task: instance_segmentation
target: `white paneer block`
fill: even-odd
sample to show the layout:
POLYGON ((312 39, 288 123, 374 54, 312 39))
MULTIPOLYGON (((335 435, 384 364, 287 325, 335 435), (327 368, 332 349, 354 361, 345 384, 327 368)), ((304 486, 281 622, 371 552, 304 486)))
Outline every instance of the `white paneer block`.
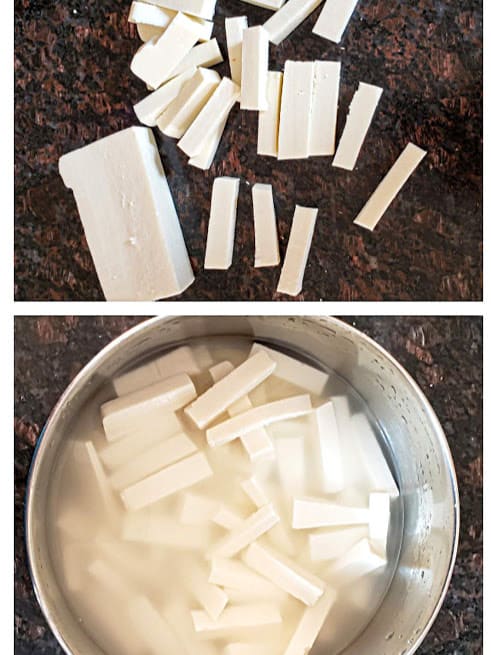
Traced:
POLYGON ((171 102, 167 108, 159 117, 157 121, 157 125, 162 133, 173 138, 180 138, 186 131, 207 102, 218 85, 220 81, 220 77, 217 72, 202 68, 198 68, 191 78, 185 83, 177 97, 171 102))
POLYGON ((197 451, 196 447, 192 440, 184 433, 180 433, 152 447, 138 455, 121 468, 115 471, 109 478, 111 484, 113 488, 119 491, 129 486, 155 472, 197 451))
POLYGON ((271 503, 261 508, 251 515, 235 528, 213 547, 209 557, 232 557, 256 540, 281 520, 271 503))
POLYGON ((306 498, 302 499, 296 498, 293 503, 293 514, 292 527, 295 529, 306 529, 322 527, 369 524, 369 512, 368 508, 353 507, 342 505, 323 499, 306 498))
POLYGON ((192 618, 196 632, 228 632, 240 629, 249 628, 254 628, 262 626, 278 624, 282 621, 281 614, 275 605, 264 603, 259 603, 251 605, 229 606, 222 613, 218 620, 212 621, 206 612, 199 610, 191 611, 192 618))
POLYGON ((138 429, 140 424, 148 414, 157 412, 161 415, 177 410, 196 398, 195 388, 189 376, 185 374, 180 374, 161 381, 139 390, 104 403, 101 407, 101 414, 106 436, 109 441, 114 441, 123 437, 138 429))
POLYGON ((303 435, 295 437, 279 437, 275 439, 276 454, 278 465, 278 474, 280 482, 284 492, 289 496, 303 494, 305 490, 305 479, 306 473, 304 439, 303 435))
POLYGON ((123 522, 122 537, 124 541, 129 542, 143 543, 156 546, 164 546, 185 551, 200 551, 210 543, 211 537, 211 531, 202 526, 185 526, 166 516, 152 515, 137 513, 129 513, 124 516, 123 522))
POLYGON ((231 78, 239 87, 241 85, 242 73, 242 50, 243 34, 244 30, 248 28, 248 20, 246 16, 238 16, 225 19, 225 26, 228 56, 231 78))
POLYGON ((215 500, 206 496, 192 493, 184 494, 179 516, 179 521, 185 525, 201 526, 211 522, 216 515, 220 508, 219 503, 215 500))
POLYGON ((276 365, 266 353, 258 353, 233 370, 230 374, 220 380, 186 408, 185 412, 200 429, 204 428, 236 401, 246 395, 272 374, 275 369, 276 365))
POLYGON ((283 83, 283 72, 268 71, 267 88, 267 93, 268 109, 259 112, 258 117, 258 135, 257 154, 262 155, 276 157, 278 156, 278 146, 280 119, 281 103, 283 83))
POLYGON ((351 526, 342 528, 338 527, 325 531, 313 533, 309 535, 309 550, 311 559, 315 562, 328 560, 340 557, 363 538, 367 536, 367 526, 351 526))
POLYGON ((387 493, 371 493, 369 497, 369 533, 370 543, 372 547, 377 553, 383 557, 387 557, 387 546, 391 516, 391 496, 387 493))
POLYGON ((290 640, 287 648, 284 652, 284 655, 304 655, 310 651, 320 632, 336 599, 337 593, 332 589, 327 589, 324 594, 314 607, 310 607, 305 610, 290 640))
POLYGON ((206 571, 199 565, 191 564, 187 571, 187 579, 186 583, 190 590, 192 595, 207 613, 210 619, 217 620, 222 613, 228 602, 228 597, 224 590, 208 581, 206 571))
POLYGON ((200 37, 200 26, 191 18, 178 12, 164 33, 159 38, 151 40, 143 44, 134 56, 131 63, 131 71, 153 89, 157 88, 171 77, 172 72, 197 42, 200 37))
POLYGON ((253 596, 271 599, 280 599, 283 594, 277 587, 263 577, 254 572, 240 561, 235 559, 221 558, 218 557, 211 560, 211 571, 209 577, 209 582, 238 592, 243 592, 246 598, 253 596))
POLYGON ((238 199, 240 184, 240 178, 220 177, 214 180, 213 186, 204 265, 205 269, 217 269, 226 270, 232 265, 238 199))
POLYGON ((333 166, 342 168, 348 170, 353 170, 356 164, 361 149, 383 91, 383 89, 373 85, 360 82, 358 89, 355 93, 351 102, 347 119, 332 164, 333 166))
POLYGON ((330 573, 342 574, 344 576, 352 578, 357 578, 367 574, 373 571, 386 566, 386 559, 376 554, 371 548, 368 539, 365 538, 360 541, 348 551, 338 558, 330 568, 330 573))
MULTIPOLYGON (((137 23, 136 25, 138 34, 141 40, 145 43, 153 39, 158 39, 164 33, 165 29, 151 25, 147 25, 142 23, 137 23)), ((175 14, 175 12, 172 13, 175 14)))
POLYGON ((163 29, 167 28, 175 16, 176 12, 143 2, 136 0, 131 4, 128 22, 153 26, 163 29))
POLYGON ((133 630, 136 632, 145 650, 153 655, 162 655, 163 652, 168 653, 179 653, 181 650, 179 642, 170 625, 147 598, 143 596, 136 596, 129 601, 128 608, 128 612, 133 630))
POLYGON ((133 127, 107 137, 65 155, 59 160, 59 169, 65 185, 73 190, 89 247, 106 300, 154 300, 179 294, 193 282, 194 278, 179 221, 154 138, 150 128, 133 127))
MULTIPOLYGON (((102 502, 106 510, 110 516, 113 516, 117 505, 115 496, 108 479, 105 473, 101 462, 93 444, 90 440, 84 443, 84 446, 91 469, 92 474, 102 502)), ((87 478, 87 482, 89 483, 91 479, 87 478)))
POLYGON ((202 640, 200 635, 195 632, 193 623, 190 612, 185 600, 172 598, 168 598, 162 610, 162 614, 172 627, 180 642, 180 648, 177 655, 219 655, 219 652, 212 640, 206 641, 202 640))
POLYGON ((392 167, 383 179, 354 221, 354 223, 369 230, 373 230, 388 208, 414 171, 426 155, 426 151, 409 142, 392 167))
POLYGON ((288 2, 284 5, 269 18, 264 25, 264 27, 268 33, 270 41, 276 45, 280 43, 287 37, 321 4, 322 0, 288 0, 288 2))
POLYGON ((278 292, 293 296, 297 296, 302 290, 304 275, 307 262, 309 255, 317 217, 319 209, 302 207, 297 205, 295 210, 286 253, 277 289, 278 292))
POLYGON ((275 266, 280 263, 280 255, 279 251, 277 227, 273 196, 272 186, 268 184, 263 184, 255 183, 252 189, 254 223, 255 245, 255 258, 254 267, 262 267, 275 266))
POLYGON ((213 19, 215 12, 216 0, 145 0, 146 2, 179 12, 181 12, 209 20, 213 19))
POLYGON ((321 487, 326 494, 334 494, 339 492, 345 487, 345 481, 344 468, 340 436, 335 413, 334 404, 330 401, 315 409, 314 416, 316 447, 321 474, 321 487))
POLYGON ((339 93, 341 62, 325 61, 316 61, 314 65, 314 79, 309 151, 309 156, 320 156, 333 155, 335 151, 336 131, 339 93))
POLYGON ((359 0, 326 0, 325 4, 313 29, 313 33, 336 43, 340 42, 354 10, 359 0))
POLYGON ((216 131, 222 123, 224 117, 228 116, 232 108, 237 101, 240 95, 240 88, 228 78, 224 77, 209 100, 186 133, 178 143, 178 147, 190 157, 193 157, 199 154, 205 142, 214 135, 216 131))
POLYGON ((293 561, 288 558, 258 544, 254 542, 247 550, 244 556, 245 563, 251 568, 281 589, 309 606, 314 606, 325 591, 325 583, 321 580, 299 566, 293 561))
POLYGON ((268 504, 270 501, 265 491, 260 483, 254 476, 245 480, 241 483, 241 487, 246 495, 247 495, 253 504, 258 508, 260 508, 268 504))
POLYGON ((212 520, 215 524, 228 530, 232 530, 238 528, 242 524, 243 520, 239 515, 225 505, 221 505, 213 516, 212 520))
POLYGON ((292 397, 258 406, 235 416, 213 427, 206 430, 207 443, 213 447, 219 446, 229 442, 258 428, 263 427, 275 422, 304 415, 312 410, 310 396, 306 394, 292 397))
POLYGON ((250 352, 250 356, 259 352, 265 352, 276 364, 276 368, 274 372, 274 377, 284 380, 303 389, 307 392, 316 395, 322 395, 329 378, 328 374, 305 363, 281 352, 265 346, 259 343, 254 343, 250 352))
MULTIPOLYGON (((159 27, 151 24, 137 23, 137 31, 140 38, 145 43, 154 38, 160 38, 167 27, 159 27)), ((204 42, 210 40, 214 25, 213 22, 197 17, 190 17, 197 23, 199 36, 199 41, 204 42)), ((162 8, 158 8, 162 11, 164 11, 171 21, 178 12, 171 10, 166 10, 162 8)), ((145 2, 145 6, 148 8, 149 4, 145 2)))
POLYGON ((199 153, 188 160, 188 164, 202 170, 208 170, 211 166, 213 162, 222 138, 229 117, 228 113, 222 121, 216 130, 205 142, 199 153))
POLYGON ((190 68, 197 67, 209 68, 223 62, 223 57, 216 39, 215 38, 195 46, 190 51, 181 61, 172 72, 172 77, 181 74, 190 68))
POLYGON ((312 118, 312 104, 314 88, 315 66, 314 62, 291 61, 287 60, 285 64, 281 99, 280 120, 278 142, 278 160, 309 158, 312 118))
POLYGON ((126 508, 132 510, 140 509, 174 493, 192 486, 205 479, 212 476, 213 472, 204 453, 198 453, 166 468, 127 488, 121 492, 121 497, 126 508))
POLYGON ((252 110, 268 110, 267 87, 269 56, 269 45, 268 34, 262 26, 246 28, 243 33, 241 91, 240 103, 241 109, 252 110))
POLYGON ((183 87, 195 73, 195 69, 191 68, 166 83, 146 97, 134 106, 134 110, 137 117, 140 122, 151 127, 156 126, 158 118, 180 93, 183 87))

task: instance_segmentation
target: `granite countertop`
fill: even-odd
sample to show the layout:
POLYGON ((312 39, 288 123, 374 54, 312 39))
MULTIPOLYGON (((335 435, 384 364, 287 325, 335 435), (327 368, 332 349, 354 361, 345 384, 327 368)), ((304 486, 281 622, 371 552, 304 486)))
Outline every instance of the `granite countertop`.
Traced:
MULTIPOLYGON (((447 435, 455 461, 461 494, 462 520, 461 536, 455 572, 442 610, 419 651, 420 655, 478 655, 482 654, 482 400, 482 322, 480 318, 391 318, 344 318, 372 337, 391 352, 418 382, 432 404, 447 435)), ((107 343, 126 329, 140 322, 142 318, 42 317, 16 318, 15 396, 15 655, 61 655, 61 651, 45 622, 35 599, 26 566, 22 521, 27 471, 40 431, 59 395, 83 365, 107 343)))
MULTIPOLYGON (((380 85, 385 91, 354 172, 331 168, 329 158, 282 162, 256 155, 257 115, 234 109, 212 170, 205 172, 190 167, 172 139, 157 137, 197 279, 180 300, 288 300, 275 292, 279 268, 253 269, 254 243, 250 187, 255 181, 272 183, 276 198, 281 250, 284 254, 295 203, 321 208, 300 300, 481 300, 482 255, 482 1, 476 0, 408 0, 396 3, 388 0, 360 0, 341 46, 311 34, 319 9, 289 38, 271 50, 270 69, 281 70, 286 59, 340 59, 343 65, 338 134, 343 128, 349 102, 360 80, 380 85), (240 176, 243 181, 239 204, 234 262, 229 272, 203 271, 204 249, 212 183, 216 175, 240 176), (353 219, 409 140, 428 150, 428 155, 373 234, 352 224, 353 219)), ((140 43, 134 26, 126 23, 130 0, 73 0, 69 3, 44 0, 16 0, 16 163, 15 292, 17 300, 100 300, 102 295, 72 196, 57 173, 57 161, 63 153, 137 123, 131 106, 146 94, 145 85, 130 73, 129 62, 140 43)), ((251 24, 263 23, 270 12, 236 0, 218 1, 215 34, 224 49, 224 17, 247 13, 251 24)), ((221 64, 218 72, 228 74, 228 64, 221 64)))

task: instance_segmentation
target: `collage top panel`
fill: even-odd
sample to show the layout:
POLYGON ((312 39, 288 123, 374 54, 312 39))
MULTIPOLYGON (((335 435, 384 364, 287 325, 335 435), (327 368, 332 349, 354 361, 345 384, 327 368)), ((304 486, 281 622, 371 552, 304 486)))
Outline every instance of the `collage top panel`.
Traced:
POLYGON ((69 3, 35 0, 15 3, 15 299, 21 301, 59 301, 132 300, 478 301, 482 299, 482 8, 480 0, 413 0, 404 3, 324 0, 75 0, 69 3))

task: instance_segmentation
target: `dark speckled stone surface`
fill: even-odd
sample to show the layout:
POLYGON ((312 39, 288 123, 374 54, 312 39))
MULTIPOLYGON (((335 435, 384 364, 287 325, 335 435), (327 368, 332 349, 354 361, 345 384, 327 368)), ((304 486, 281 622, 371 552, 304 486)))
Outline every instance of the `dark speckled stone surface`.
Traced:
MULTIPOLYGON (((360 80, 381 85, 385 91, 354 173, 332 168, 328 158, 283 163, 256 155, 256 113, 234 109, 212 170, 204 173, 189 166, 173 141, 159 136, 159 145, 198 280, 182 296, 182 300, 285 300, 275 293, 279 269, 253 269, 253 228, 249 185, 257 181, 273 183, 283 254, 295 203, 320 207, 319 218, 300 300, 481 300, 482 213, 481 208, 482 9, 480 0, 408 0, 401 2, 360 0, 341 46, 337 46, 311 34, 319 10, 278 47, 271 46, 271 68, 281 70, 286 59, 341 59, 343 66, 338 132, 343 128, 349 101, 360 80), (204 245, 213 177, 222 174, 242 177, 234 263, 229 272, 203 272, 204 245), (351 222, 408 140, 428 149, 428 156, 372 235, 351 222)), ((140 41, 126 19, 130 0, 16 0, 16 298, 20 300, 94 300, 102 297, 71 192, 66 190, 56 170, 61 154, 136 123, 131 105, 145 95, 145 85, 130 74, 129 62, 140 41)), ((247 13, 251 24, 261 24, 270 13, 237 0, 218 1, 215 33, 224 48, 224 17, 247 13)), ((228 75, 226 63, 218 71, 228 75)))
MULTIPOLYGON (((446 432, 455 461, 461 494, 462 522, 460 545, 455 572, 443 608, 419 652, 423 655, 481 655, 482 649, 482 383, 482 322, 480 318, 389 318, 345 318, 390 351, 418 382, 432 404, 446 432)), ((27 472, 37 439, 52 407, 68 383, 89 359, 113 338, 143 319, 111 317, 100 318, 82 317, 16 318, 15 393, 15 649, 16 655, 61 655, 61 651, 45 622, 35 600, 26 566, 22 518, 27 472)))

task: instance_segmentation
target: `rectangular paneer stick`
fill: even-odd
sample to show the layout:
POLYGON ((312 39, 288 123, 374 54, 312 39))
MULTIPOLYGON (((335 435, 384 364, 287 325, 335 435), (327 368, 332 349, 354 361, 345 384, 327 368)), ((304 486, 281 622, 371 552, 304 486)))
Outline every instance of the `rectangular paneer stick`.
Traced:
POLYGON ((281 103, 283 83, 283 72, 268 71, 267 90, 268 109, 258 112, 258 133, 257 154, 262 155, 276 157, 278 156, 278 143, 280 119, 281 103))
POLYGON ((318 213, 318 208, 308 208, 297 205, 295 211, 291 228, 285 257, 277 289, 277 292, 293 296, 298 295, 302 290, 305 270, 311 246, 318 213))
POLYGON ((182 74, 190 68, 194 68, 198 67, 209 68, 223 62, 223 57, 216 38, 214 38, 201 44, 194 46, 184 58, 173 70, 171 76, 173 77, 182 74))
POLYGON ((280 521, 280 518, 271 503, 258 510, 243 521, 211 549, 210 558, 217 557, 233 557, 251 543, 256 540, 280 521))
POLYGON ((269 44, 268 35, 262 26, 258 26, 245 29, 243 33, 242 54, 241 99, 240 103, 241 109, 252 110, 264 110, 268 109, 267 89, 269 54, 269 44))
POLYGON ((341 62, 325 61, 314 61, 314 85, 313 90, 309 153, 310 156, 326 156, 333 155, 335 151, 336 129, 340 80, 341 62))
POLYGON ((376 226, 383 215, 409 178, 426 155, 426 151, 409 142, 392 167, 383 179, 354 221, 354 223, 367 229, 372 231, 376 226))
POLYGON ((273 373, 276 365, 266 353, 260 353, 249 358, 235 369, 228 375, 217 382, 209 389, 186 408, 185 412, 199 428, 203 429, 236 401, 246 395, 273 373))
POLYGON ((152 93, 133 106, 136 115, 139 121, 144 124, 151 127, 156 126, 158 118, 180 93, 186 82, 194 75, 195 69, 191 68, 167 82, 152 93))
POLYGON ((243 559, 248 566, 284 591, 311 607, 318 601, 325 591, 325 582, 305 570, 288 558, 268 548, 262 546, 257 543, 252 543, 245 553, 243 559))
POLYGON ((339 167, 348 170, 353 170, 356 164, 361 149, 383 91, 383 89, 373 85, 360 82, 358 89, 355 93, 350 104, 348 116, 332 164, 335 167, 339 167))
POLYGON ((280 258, 276 218, 273 196, 272 186, 269 184, 262 184, 256 183, 252 189, 255 243, 255 267, 264 267, 275 266, 280 263, 280 258))
POLYGON ((336 43, 340 42, 347 25, 359 0, 326 0, 325 4, 313 29, 313 33, 336 43))
POLYGON ((232 265, 238 199, 240 184, 240 178, 219 177, 214 179, 207 237, 204 268, 226 270, 232 265))
POLYGON ((282 90, 278 144, 278 160, 309 158, 312 111, 312 106, 314 86, 315 62, 292 61, 288 60, 285 65, 282 90))
POLYGON ((287 649, 284 651, 284 655, 304 655, 309 652, 313 646, 336 599, 337 593, 332 589, 327 589, 324 594, 314 607, 310 607, 306 608, 290 640, 287 649))
POLYGON ((145 127, 132 127, 107 137, 65 155, 59 160, 59 169, 65 185, 73 190, 89 247, 106 300, 155 300, 179 294, 194 281, 194 277, 178 217, 152 131, 145 127))
POLYGON ((341 444, 341 438, 336 419, 334 404, 330 400, 316 409, 314 416, 315 442, 318 456, 319 454, 318 466, 320 470, 320 483, 324 492, 328 494, 333 494, 342 491, 345 485, 344 467, 341 444))
POLYGON ((302 499, 296 498, 293 503, 293 514, 292 527, 295 529, 306 529, 331 526, 336 526, 368 524, 369 520, 369 508, 352 507, 339 504, 326 500, 320 500, 313 498, 306 498, 302 499))
POLYGON ((241 85, 242 75, 242 52, 243 34, 244 30, 248 28, 248 21, 247 16, 238 16, 225 19, 225 24, 227 47, 231 78, 239 87, 241 85))
POLYGON ((281 623, 282 619, 279 610, 275 605, 266 603, 256 603, 258 604, 232 606, 226 607, 218 619, 214 622, 204 610, 196 610, 190 611, 196 632, 228 632, 245 628, 251 628, 281 623))
POLYGON ((152 515, 131 512, 125 514, 123 518, 122 537, 124 541, 129 542, 143 543, 156 546, 163 546, 184 551, 199 551, 211 544, 211 530, 205 526, 190 526, 179 523, 166 515, 160 516, 156 514, 152 515))
POLYGON ((208 444, 213 447, 219 446, 229 442, 258 428, 263 427, 275 422, 308 414, 312 410, 311 400, 309 394, 297 395, 255 407, 231 418, 213 427, 207 429, 206 433, 208 444))
POLYGON ((165 8, 180 12, 208 20, 212 20, 215 14, 216 0, 144 0, 148 3, 165 7, 165 8))
POLYGON ((176 463, 130 486, 121 492, 121 497, 126 508, 132 510, 140 509, 181 490, 190 487, 199 482, 212 476, 213 472, 205 455, 200 452, 176 463))
POLYGON ((322 0, 288 0, 288 2, 271 16, 264 25, 264 27, 268 33, 270 41, 276 45, 280 44, 283 40, 287 37, 321 4, 322 0))
POLYGON ((275 598, 281 598, 283 592, 262 576, 254 572, 242 562, 236 559, 220 558, 213 558, 211 561, 211 570, 209 578, 209 582, 219 586, 241 592, 247 591, 249 593, 258 597, 266 598, 270 599, 275 598))

